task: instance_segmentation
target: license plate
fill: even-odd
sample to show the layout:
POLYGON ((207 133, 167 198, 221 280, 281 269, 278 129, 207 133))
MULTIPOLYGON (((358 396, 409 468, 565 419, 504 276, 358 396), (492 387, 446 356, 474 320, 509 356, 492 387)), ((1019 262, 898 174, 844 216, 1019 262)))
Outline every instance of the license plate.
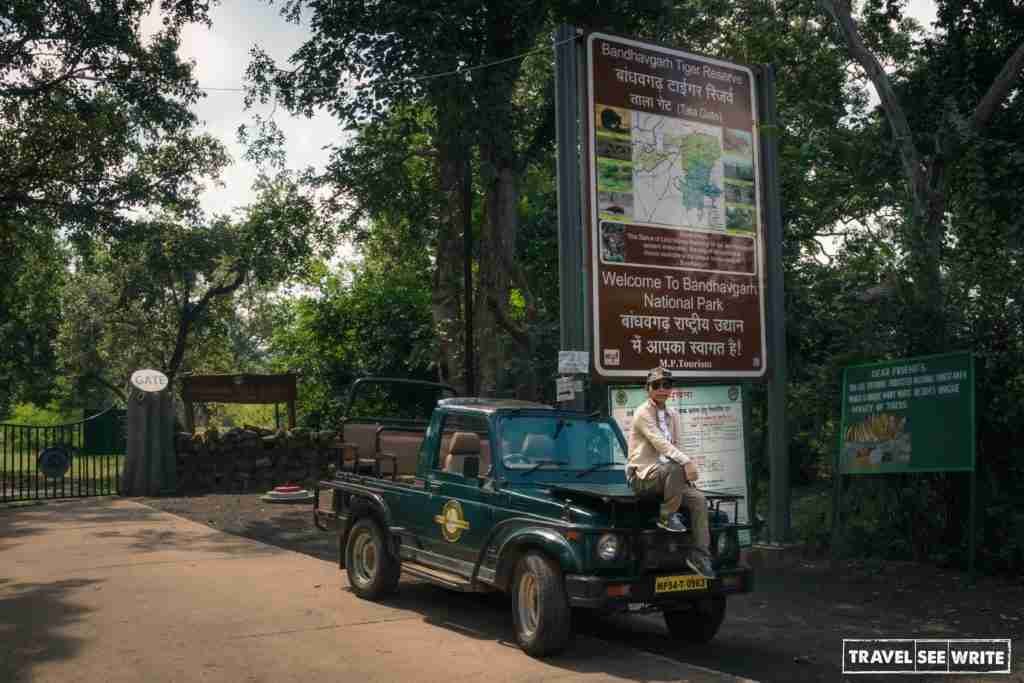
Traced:
POLYGON ((655 577, 655 593, 675 592, 701 590, 707 589, 707 579, 703 577, 691 575, 675 575, 669 576, 655 577))

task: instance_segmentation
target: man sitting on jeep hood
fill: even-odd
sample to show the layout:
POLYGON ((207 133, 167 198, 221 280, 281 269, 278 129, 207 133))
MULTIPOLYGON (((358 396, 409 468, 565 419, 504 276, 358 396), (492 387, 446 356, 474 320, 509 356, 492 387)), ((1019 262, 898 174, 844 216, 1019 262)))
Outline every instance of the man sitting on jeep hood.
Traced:
POLYGON ((710 537, 706 500, 693 483, 699 476, 695 464, 678 447, 682 437, 682 421, 679 415, 667 411, 666 402, 671 393, 672 374, 662 366, 648 372, 647 383, 648 399, 635 411, 629 436, 629 460, 626 469, 627 482, 638 495, 661 495, 662 501, 658 526, 670 531, 683 532, 687 530, 678 512, 684 503, 689 511, 694 548, 686 560, 688 566, 694 571, 708 578, 714 577, 709 554, 710 537))

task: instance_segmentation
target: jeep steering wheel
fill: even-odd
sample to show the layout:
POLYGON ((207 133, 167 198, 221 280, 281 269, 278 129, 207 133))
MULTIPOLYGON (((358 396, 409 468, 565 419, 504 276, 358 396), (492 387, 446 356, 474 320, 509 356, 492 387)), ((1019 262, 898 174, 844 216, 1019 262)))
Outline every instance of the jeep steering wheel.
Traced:
POLYGON ((608 462, 611 460, 610 453, 608 453, 607 445, 604 438, 601 435, 595 434, 587 439, 585 451, 587 459, 590 464, 594 464, 608 462))

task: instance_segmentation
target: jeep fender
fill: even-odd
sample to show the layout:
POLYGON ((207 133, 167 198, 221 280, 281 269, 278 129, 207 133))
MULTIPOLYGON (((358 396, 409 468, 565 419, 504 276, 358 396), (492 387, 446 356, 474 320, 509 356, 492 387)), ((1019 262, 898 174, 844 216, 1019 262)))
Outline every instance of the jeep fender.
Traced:
POLYGON ((515 531, 503 540, 498 552, 498 564, 496 576, 496 584, 503 589, 507 588, 519 558, 529 550, 538 550, 558 563, 564 573, 576 573, 580 572, 579 549, 575 547, 555 528, 527 527, 515 531))

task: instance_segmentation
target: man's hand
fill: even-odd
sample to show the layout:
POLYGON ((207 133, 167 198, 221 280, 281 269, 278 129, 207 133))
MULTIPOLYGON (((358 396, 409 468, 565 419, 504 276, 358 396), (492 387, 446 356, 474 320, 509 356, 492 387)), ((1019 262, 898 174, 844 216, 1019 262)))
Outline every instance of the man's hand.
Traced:
POLYGON ((699 478, 699 474, 695 464, 691 461, 684 465, 684 470, 686 477, 687 481, 695 481, 699 478))

